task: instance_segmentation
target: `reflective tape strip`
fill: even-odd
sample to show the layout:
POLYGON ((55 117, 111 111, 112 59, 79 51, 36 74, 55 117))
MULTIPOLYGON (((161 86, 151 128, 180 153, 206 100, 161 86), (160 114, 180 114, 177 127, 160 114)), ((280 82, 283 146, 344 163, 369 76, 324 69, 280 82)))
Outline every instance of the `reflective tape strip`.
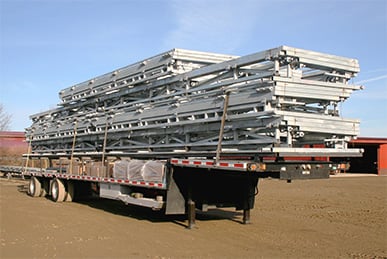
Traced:
POLYGON ((204 167, 223 168, 232 169, 247 170, 248 166, 247 167, 248 163, 239 162, 227 161, 222 161, 216 164, 213 160, 200 160, 180 159, 171 159, 171 164, 176 165, 185 166, 204 167))
POLYGON ((69 175, 63 174, 48 173, 32 172, 28 172, 28 171, 23 174, 26 175, 34 176, 49 177, 51 178, 56 177, 62 179, 68 179, 81 180, 95 182, 105 182, 119 184, 130 185, 134 185, 146 187, 159 188, 165 189, 167 184, 156 182, 137 181, 133 181, 126 179, 120 179, 108 178, 92 176, 69 175))

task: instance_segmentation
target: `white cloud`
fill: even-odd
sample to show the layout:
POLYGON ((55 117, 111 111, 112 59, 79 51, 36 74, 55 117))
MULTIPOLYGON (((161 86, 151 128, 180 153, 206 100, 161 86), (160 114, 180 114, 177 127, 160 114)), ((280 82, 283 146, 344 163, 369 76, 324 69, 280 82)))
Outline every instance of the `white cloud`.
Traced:
POLYGON ((372 82, 381 80, 387 78, 387 74, 383 75, 370 78, 356 82, 356 84, 362 84, 372 82))
POLYGON ((354 92, 350 99, 351 102, 360 101, 358 102, 370 101, 374 102, 375 101, 381 101, 386 102, 387 98, 387 75, 379 75, 377 76, 361 80, 359 81, 354 81, 355 86, 356 85, 363 85, 365 89, 358 91, 354 92))
POLYGON ((168 49, 173 47, 212 51, 234 54, 232 52, 242 44, 252 38, 251 31, 256 24, 259 17, 260 6, 258 1, 224 1, 216 0, 204 1, 205 0, 194 1, 190 0, 184 1, 175 0, 170 3, 172 11, 175 16, 175 27, 166 37, 164 44, 168 49))

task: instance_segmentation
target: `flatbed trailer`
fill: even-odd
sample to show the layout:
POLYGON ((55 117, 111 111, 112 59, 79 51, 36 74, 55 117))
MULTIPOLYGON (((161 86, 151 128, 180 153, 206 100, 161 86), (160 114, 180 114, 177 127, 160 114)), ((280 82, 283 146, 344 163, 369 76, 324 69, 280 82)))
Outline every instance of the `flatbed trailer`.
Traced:
POLYGON ((59 96, 61 100, 57 108, 31 115, 32 125, 25 130, 29 148, 24 167, 9 169, 0 166, 0 170, 21 171, 22 175, 30 178, 28 192, 33 197, 50 195, 55 202, 71 201, 85 195, 94 195, 156 210, 164 210, 166 214, 188 214, 190 229, 195 223, 195 209, 207 210, 214 207, 233 207, 244 212, 243 223, 250 222, 249 212, 253 208, 259 178, 272 177, 286 180, 327 178, 337 169, 339 160, 362 155, 362 149, 349 149, 347 143, 359 133, 359 120, 341 118, 339 107, 353 92, 363 87, 348 83, 360 70, 357 60, 285 46, 275 48, 241 57, 221 54, 175 49, 144 60, 61 90, 59 96))
MULTIPOLYGON (((118 200, 131 205, 147 207, 153 210, 162 210, 166 214, 188 214, 188 228, 195 226, 195 210, 207 211, 208 209, 230 207, 243 211, 243 224, 250 223, 250 210, 254 208, 255 197, 258 193, 258 179, 268 177, 291 181, 297 179, 325 179, 338 168, 338 164, 330 161, 315 161, 311 160, 297 161, 288 161, 282 160, 257 162, 253 160, 220 160, 197 158, 173 158, 165 160, 123 160, 117 157, 107 156, 108 166, 104 166, 100 163, 93 165, 99 159, 101 154, 77 154, 72 165, 69 157, 53 155, 29 155, 30 162, 35 167, 11 166, 0 166, 0 171, 7 174, 18 174, 24 178, 29 178, 28 194, 33 197, 42 197, 49 195, 54 202, 71 202, 86 196, 93 195, 102 198, 118 200), (127 176, 128 170, 136 170, 142 177, 127 176), (137 169, 129 169, 132 162, 137 169), (151 178, 144 177, 147 171, 151 178), (116 171, 114 175, 113 170, 116 165, 116 171), (118 169, 123 172, 117 173, 118 169), (73 168, 71 173, 70 166, 73 168)), ((322 151, 326 154, 344 155, 345 153, 327 149, 313 152, 320 155, 322 151)), ((357 156, 361 156, 361 150, 357 150, 357 156)), ((308 151, 303 150, 299 155, 308 151)), ((353 150, 350 155, 355 156, 353 150)), ((283 154, 289 155, 288 151, 283 154)))

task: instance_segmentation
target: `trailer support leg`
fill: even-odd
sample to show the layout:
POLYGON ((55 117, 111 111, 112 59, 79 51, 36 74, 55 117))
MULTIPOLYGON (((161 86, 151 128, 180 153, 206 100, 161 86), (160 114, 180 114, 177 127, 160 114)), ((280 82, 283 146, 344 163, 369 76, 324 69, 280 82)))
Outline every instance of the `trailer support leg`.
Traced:
POLYGON ((244 209, 243 212, 243 224, 250 224, 250 209, 244 209))
POLYGON ((188 202, 188 229, 191 229, 195 227, 195 202, 191 199, 189 199, 188 202))

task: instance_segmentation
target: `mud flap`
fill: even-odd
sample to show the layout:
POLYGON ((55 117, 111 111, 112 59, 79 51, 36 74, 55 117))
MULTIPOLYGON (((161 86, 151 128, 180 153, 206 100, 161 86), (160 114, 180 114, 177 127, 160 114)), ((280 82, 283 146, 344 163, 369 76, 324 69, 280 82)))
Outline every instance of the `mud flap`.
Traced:
POLYGON ((186 204, 185 199, 174 179, 173 174, 172 172, 169 177, 170 177, 169 185, 167 193, 166 202, 166 209, 165 214, 185 214, 186 210, 186 204))

